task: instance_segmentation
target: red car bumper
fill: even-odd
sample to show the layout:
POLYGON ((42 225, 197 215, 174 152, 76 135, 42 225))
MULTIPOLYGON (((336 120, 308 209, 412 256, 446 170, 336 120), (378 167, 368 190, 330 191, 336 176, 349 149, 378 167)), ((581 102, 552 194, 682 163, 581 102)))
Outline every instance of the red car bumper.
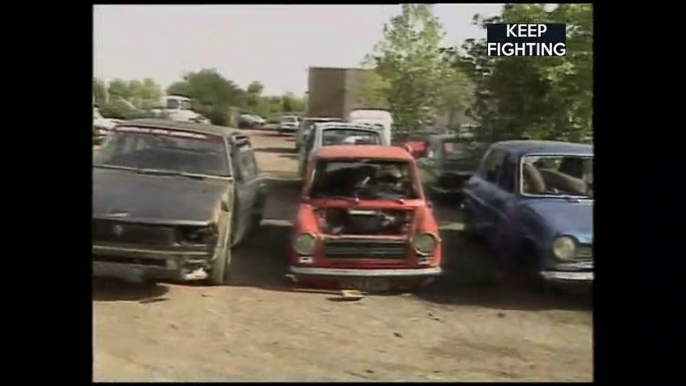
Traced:
POLYGON ((313 287, 339 289, 360 289, 369 292, 377 291, 381 292, 389 290, 410 290, 419 288, 430 283, 442 274, 442 269, 438 267, 415 268, 401 269, 396 268, 372 269, 326 268, 289 266, 289 275, 293 282, 306 286, 313 287))

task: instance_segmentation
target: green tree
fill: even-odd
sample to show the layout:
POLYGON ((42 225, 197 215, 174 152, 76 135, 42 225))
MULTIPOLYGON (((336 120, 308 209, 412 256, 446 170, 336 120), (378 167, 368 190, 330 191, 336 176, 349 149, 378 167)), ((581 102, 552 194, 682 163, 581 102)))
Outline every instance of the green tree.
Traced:
POLYGON ((247 92, 251 94, 253 94, 259 96, 261 95, 264 89, 264 88, 263 84, 258 81, 253 81, 247 88, 247 92))
POLYGON ((383 38, 376 46, 372 55, 375 70, 385 82, 379 82, 386 96, 397 130, 408 131, 418 130, 431 122, 438 107, 444 66, 443 56, 439 50, 439 44, 445 33, 439 21, 432 13, 430 6, 426 4, 403 4, 401 14, 392 18, 383 28, 383 38))
POLYGON ((296 97, 292 92, 288 92, 281 96, 281 111, 284 113, 303 113, 306 107, 303 99, 296 97))
POLYGON ((116 97, 120 97, 127 100, 131 95, 129 87, 129 83, 121 79, 115 79, 110 81, 108 87, 108 91, 110 98, 116 97))
POLYGON ((247 88, 245 99, 245 109, 250 113, 262 115, 265 115, 268 111, 266 104, 261 94, 262 94, 264 87, 260 82, 254 80, 247 88))
POLYGON ((185 74, 182 81, 174 83, 167 88, 167 94, 174 95, 185 96, 196 101, 198 111, 209 118, 214 124, 223 125, 229 125, 232 123, 230 118, 229 110, 231 106, 243 106, 245 103, 245 92, 233 82, 225 78, 214 69, 203 69, 197 72, 192 72, 185 74))
POLYGON ((129 81, 128 86, 130 97, 129 101, 135 106, 140 109, 150 109, 153 107, 163 94, 161 86, 156 83, 151 78, 146 78, 141 81, 135 80, 129 81))
POLYGON ((521 137, 578 141, 592 132, 592 79, 593 57, 592 4, 563 4, 549 10, 542 4, 506 4, 501 15, 486 19, 475 14, 474 23, 483 27, 490 23, 520 23, 567 23, 567 51, 565 57, 488 57, 485 41, 469 39, 464 43, 462 55, 453 55, 453 64, 465 70, 470 76, 475 85, 475 100, 470 109, 480 120, 482 131, 478 134, 488 140, 500 140, 521 137))
POLYGON ((389 89, 389 81, 385 78, 374 68, 365 63, 364 71, 361 72, 358 77, 359 85, 357 97, 357 102, 363 106, 369 108, 381 108, 388 109, 389 107, 387 96, 389 89))
POLYGON ((106 83, 102 80, 97 78, 93 78, 92 88, 93 90, 93 96, 95 100, 95 103, 101 106, 107 102, 107 88, 106 83))

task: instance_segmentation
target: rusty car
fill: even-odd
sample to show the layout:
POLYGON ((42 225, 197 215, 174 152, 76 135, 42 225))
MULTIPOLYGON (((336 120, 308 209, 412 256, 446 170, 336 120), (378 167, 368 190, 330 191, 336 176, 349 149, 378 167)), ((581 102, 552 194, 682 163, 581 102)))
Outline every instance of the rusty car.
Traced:
POLYGON ((321 148, 314 153, 308 165, 301 201, 294 223, 289 253, 289 273, 292 280, 303 285, 357 289, 369 292, 382 292, 390 290, 412 290, 428 284, 442 274, 441 261, 441 242, 436 221, 424 195, 418 175, 414 158, 402 148, 388 145, 361 145, 355 146, 335 145, 321 148))
POLYGON ((562 287, 574 284, 589 285, 593 280, 593 149, 591 145, 549 141, 520 140, 498 142, 492 145, 484 156, 477 172, 464 186, 464 199, 462 206, 464 217, 465 231, 470 238, 484 239, 497 254, 500 270, 506 277, 519 279, 537 289, 544 289, 553 286, 562 287))
POLYGON ((113 129, 99 150, 94 152, 93 167, 93 201, 92 242, 93 276, 114 277, 133 281, 182 280, 204 280, 213 286, 227 282, 231 261, 231 249, 259 227, 266 199, 266 186, 257 166, 250 140, 237 130, 205 124, 155 119, 124 121, 113 129))
POLYGON ((427 193, 433 199, 446 202, 459 202, 463 184, 470 179, 480 162, 483 155, 488 148, 488 144, 461 139, 458 135, 442 135, 432 135, 426 138, 423 154, 416 159, 422 182, 427 193))

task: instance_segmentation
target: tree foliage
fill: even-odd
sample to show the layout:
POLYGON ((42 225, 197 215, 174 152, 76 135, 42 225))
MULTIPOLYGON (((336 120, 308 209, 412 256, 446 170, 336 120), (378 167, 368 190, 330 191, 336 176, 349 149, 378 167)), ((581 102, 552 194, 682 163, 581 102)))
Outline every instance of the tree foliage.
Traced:
POLYGON ((97 78, 93 78, 92 91, 93 89, 93 97, 96 104, 101 106, 107 102, 107 86, 105 82, 97 78))
POLYGON ((430 6, 426 4, 403 4, 401 14, 392 18, 384 27, 382 40, 376 46, 373 53, 366 58, 363 66, 370 69, 361 75, 358 101, 368 107, 387 108, 391 111, 397 131, 413 131, 432 124, 437 114, 446 115, 450 124, 457 124, 457 119, 469 103, 473 87, 469 78, 462 73, 462 68, 450 65, 439 45, 445 33, 438 19, 432 14, 430 6))
POLYGON ((373 92, 365 93, 373 97, 384 93, 396 126, 398 130, 411 131, 420 129, 431 122, 438 106, 443 72, 443 59, 438 47, 445 34, 440 23, 427 4, 403 4, 401 13, 393 18, 384 26, 382 40, 376 45, 371 60, 374 64, 375 75, 369 75, 379 87, 373 92))
POLYGON ((567 48, 565 57, 492 57, 487 55, 485 40, 468 39, 463 45, 462 52, 452 50, 448 52, 455 67, 464 70, 475 84, 475 99, 470 109, 482 125, 478 135, 489 140, 499 140, 525 137, 535 139, 556 139, 579 141, 592 133, 592 98, 593 45, 592 4, 562 4, 549 10, 542 4, 505 4, 501 15, 485 19, 475 14, 474 23, 483 27, 490 23, 567 23, 567 48))
MULTIPOLYGON (((190 72, 184 75, 182 79, 170 85, 166 90, 167 95, 185 96, 191 99, 194 110, 210 119, 213 123, 223 125, 237 125, 237 114, 244 113, 257 114, 270 119, 278 118, 283 113, 288 112, 300 114, 305 111, 306 99, 297 97, 292 93, 286 93, 280 96, 263 96, 264 85, 257 81, 252 82, 245 90, 213 69, 202 69, 196 72, 190 72)), ((127 119, 150 115, 149 110, 153 108, 163 94, 162 88, 151 79, 125 81, 121 79, 114 79, 107 85, 101 80, 93 78, 93 93, 103 115, 110 118, 127 119), (103 102, 107 99, 108 94, 110 99, 107 103, 103 102)))

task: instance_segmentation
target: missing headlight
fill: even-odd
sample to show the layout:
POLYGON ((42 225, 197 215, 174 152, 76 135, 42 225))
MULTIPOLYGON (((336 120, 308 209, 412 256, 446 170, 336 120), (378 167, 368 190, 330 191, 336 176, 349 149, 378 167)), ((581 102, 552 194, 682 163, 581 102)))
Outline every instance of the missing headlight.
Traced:
POLYGON ((216 245, 218 238, 218 230, 216 224, 210 224, 212 225, 199 227, 195 226, 184 226, 178 228, 178 238, 180 243, 185 244, 193 244, 216 245))

